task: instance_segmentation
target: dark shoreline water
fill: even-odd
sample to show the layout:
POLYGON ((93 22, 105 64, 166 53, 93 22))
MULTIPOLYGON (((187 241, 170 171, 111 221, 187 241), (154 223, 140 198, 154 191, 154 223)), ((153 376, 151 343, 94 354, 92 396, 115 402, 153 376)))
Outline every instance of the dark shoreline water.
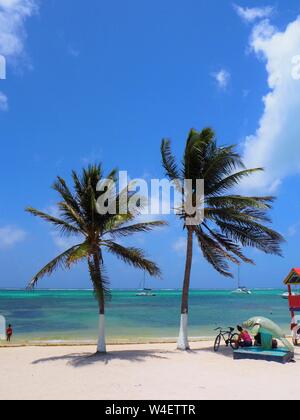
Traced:
MULTIPOLYGON (((16 342, 49 341, 93 341, 97 338, 98 318, 98 307, 91 290, 37 290, 33 292, 18 290, 0 290, 0 314, 6 317, 7 321, 14 325, 16 342)), ((162 340, 176 337, 178 332, 181 292, 177 290, 165 290, 157 291, 155 297, 138 297, 134 290, 113 290, 112 299, 107 305, 107 337, 110 342, 145 342, 153 340, 162 340)), ((282 290, 254 290, 252 295, 233 295, 231 291, 219 290, 192 290, 190 297, 190 337, 214 337, 214 328, 220 326, 234 326, 252 316, 258 315, 269 317, 279 324, 288 334, 290 319, 287 301, 281 298, 282 290)))

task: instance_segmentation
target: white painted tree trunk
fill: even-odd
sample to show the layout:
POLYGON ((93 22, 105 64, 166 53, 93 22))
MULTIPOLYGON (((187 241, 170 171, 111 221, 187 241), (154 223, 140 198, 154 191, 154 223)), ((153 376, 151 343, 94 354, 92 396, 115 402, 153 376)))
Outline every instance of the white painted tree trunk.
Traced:
POLYGON ((106 349, 105 330, 105 315, 101 315, 100 313, 99 318, 99 331, 97 351, 99 353, 106 353, 106 349))
POLYGON ((190 348, 188 338, 188 314, 182 314, 181 317, 180 327, 180 331, 178 340, 178 344, 177 346, 178 350, 189 350, 190 348))

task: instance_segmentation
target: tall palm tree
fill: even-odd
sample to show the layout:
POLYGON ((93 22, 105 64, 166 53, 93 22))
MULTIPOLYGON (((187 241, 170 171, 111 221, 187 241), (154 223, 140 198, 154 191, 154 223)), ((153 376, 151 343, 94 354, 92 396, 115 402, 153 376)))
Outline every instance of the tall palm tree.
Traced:
MULTIPOLYGON (((68 269, 75 264, 83 260, 87 261, 90 276, 95 294, 99 304, 99 337, 97 350, 102 353, 106 352, 105 331, 105 301, 109 294, 109 281, 105 273, 104 260, 104 254, 105 250, 132 266, 146 271, 152 276, 160 276, 160 271, 157 265, 146 258, 144 253, 141 249, 123 246, 116 240, 141 232, 147 232, 166 223, 158 221, 143 223, 133 223, 139 212, 134 213, 129 211, 125 214, 100 214, 97 210, 97 201, 102 194, 107 193, 109 186, 100 193, 96 185, 104 179, 101 166, 94 165, 84 169, 81 177, 74 171, 72 172, 73 184, 72 191, 63 178, 58 177, 53 186, 54 190, 59 193, 61 200, 58 204, 59 216, 55 217, 30 207, 25 210, 33 215, 39 217, 55 226, 62 235, 79 236, 79 243, 67 250, 50 262, 35 275, 28 287, 33 289, 41 278, 52 273, 60 267, 68 269)), ((118 209, 123 195, 126 191, 126 200, 130 199, 130 194, 127 188, 118 194, 113 194, 111 189, 112 204, 118 209)), ((112 171, 107 178, 113 182, 117 181, 116 171, 112 171)))
POLYGON ((195 237, 205 259, 220 273, 227 277, 232 277, 230 270, 230 263, 240 264, 241 262, 255 264, 252 260, 245 256, 242 247, 254 247, 268 254, 282 255, 280 244, 284 241, 283 237, 267 225, 271 222, 267 212, 272 208, 273 197, 250 197, 234 194, 231 190, 236 187, 244 178, 264 169, 246 169, 240 156, 237 152, 235 146, 223 147, 218 147, 214 131, 209 128, 200 131, 191 130, 188 137, 181 168, 179 167, 171 150, 170 141, 166 139, 162 140, 161 150, 163 166, 168 178, 173 181, 180 192, 184 203, 187 196, 184 192, 184 180, 192 180, 192 192, 193 204, 201 205, 203 213, 203 222, 194 225, 187 223, 187 219, 196 214, 188 214, 186 210, 187 206, 182 206, 178 214, 183 223, 187 238, 186 262, 182 296, 180 332, 178 342, 178 348, 182 350, 189 349, 188 329, 189 295, 191 271, 193 256, 193 244, 195 237), (196 198, 196 182, 199 178, 204 180, 205 196, 199 203, 196 198))

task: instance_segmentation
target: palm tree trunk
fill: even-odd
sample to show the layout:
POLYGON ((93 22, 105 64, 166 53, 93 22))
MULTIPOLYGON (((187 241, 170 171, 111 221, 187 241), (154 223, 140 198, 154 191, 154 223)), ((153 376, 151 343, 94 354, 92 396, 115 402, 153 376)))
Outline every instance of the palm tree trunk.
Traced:
POLYGON ((106 353, 106 349, 105 328, 105 303, 104 294, 103 291, 99 300, 99 332, 98 339, 97 352, 100 353, 106 353))
POLYGON ((96 294, 98 299, 99 309, 99 325, 98 336, 97 353, 106 353, 106 349, 105 326, 105 298, 103 289, 101 267, 101 260, 98 248, 93 254, 91 258, 89 258, 89 268, 94 288, 96 294))
POLYGON ((187 245, 187 250, 186 261, 185 274, 182 295, 181 316, 180 331, 178 340, 178 344, 177 348, 180 350, 189 350, 190 348, 188 338, 188 323, 189 301, 189 295, 190 283, 191 271, 193 255, 193 230, 188 226, 187 245))

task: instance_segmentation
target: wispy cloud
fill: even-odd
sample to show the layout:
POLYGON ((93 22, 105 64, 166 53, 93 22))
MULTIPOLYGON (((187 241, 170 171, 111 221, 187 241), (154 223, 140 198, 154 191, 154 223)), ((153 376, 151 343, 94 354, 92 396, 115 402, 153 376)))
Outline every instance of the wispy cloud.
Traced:
POLYGON ((57 248, 61 251, 65 251, 74 246, 83 242, 83 241, 84 240, 79 237, 65 237, 61 236, 58 232, 51 232, 51 236, 54 243, 57 248))
POLYGON ((22 242, 25 238, 27 233, 23 230, 15 226, 11 226, 9 225, 7 226, 0 227, 0 248, 3 249, 7 249, 12 247, 18 243, 22 242))
POLYGON ((296 236, 298 234, 300 227, 300 222, 295 224, 289 227, 287 232, 287 236, 292 237, 296 236))
MULTIPOLYGON (((65 251, 70 248, 84 241, 83 240, 80 236, 63 236, 57 231, 52 230, 50 233, 50 235, 54 244, 59 251, 65 251)), ((54 204, 47 207, 44 211, 46 213, 56 218, 60 218, 60 212, 58 206, 54 204)))
POLYGON ((60 216, 60 212, 58 206, 55 204, 49 206, 43 211, 46 213, 56 218, 59 218, 60 216))
POLYGON ((212 77, 214 78, 218 85, 222 90, 225 90, 228 86, 230 82, 231 78, 231 74, 226 70, 224 69, 220 69, 218 72, 212 73, 212 77))
MULTIPOLYGON (((0 0, 0 55, 4 56, 7 63, 13 62, 15 64, 20 58, 24 59, 26 57, 25 50, 25 41, 27 36, 25 28, 25 21, 35 13, 38 9, 37 0, 0 0)), ((0 111, 8 111, 8 99, 4 93, 0 92, 0 111)))
POLYGON ((251 23, 259 19, 264 19, 269 17, 273 14, 274 10, 274 8, 270 6, 260 7, 256 7, 252 8, 246 7, 244 8, 236 4, 233 4, 234 8, 239 16, 245 21, 251 23))
POLYGON ((184 237, 180 237, 173 245, 173 247, 172 247, 175 252, 181 255, 183 255, 185 254, 187 245, 186 244, 186 239, 184 237))
POLYGON ((75 58, 79 58, 80 56, 80 51, 77 49, 71 46, 69 46, 68 49, 68 53, 71 57, 75 58))
POLYGON ((38 7, 36 0, 0 0, 0 54, 4 55, 8 59, 12 58, 15 59, 23 55, 25 51, 25 42, 26 38, 25 23, 26 19, 32 16, 36 12, 38 7))
POLYGON ((103 153, 102 150, 96 150, 98 151, 93 150, 88 154, 86 155, 81 158, 81 163, 84 165, 94 164, 101 161, 103 157, 103 153))
POLYGON ((299 137, 300 127, 300 17, 287 26, 285 30, 279 31, 267 21, 263 21, 254 27, 251 38, 251 47, 258 57, 264 61, 268 77, 269 92, 263 99, 264 109, 258 125, 257 131, 246 139, 244 147, 244 160, 247 167, 264 167, 266 172, 250 177, 243 186, 252 193, 264 191, 268 193, 274 193, 286 177, 300 174, 300 141, 299 137))
POLYGON ((8 99, 6 95, 2 92, 0 92, 0 111, 7 111, 8 109, 8 99))

